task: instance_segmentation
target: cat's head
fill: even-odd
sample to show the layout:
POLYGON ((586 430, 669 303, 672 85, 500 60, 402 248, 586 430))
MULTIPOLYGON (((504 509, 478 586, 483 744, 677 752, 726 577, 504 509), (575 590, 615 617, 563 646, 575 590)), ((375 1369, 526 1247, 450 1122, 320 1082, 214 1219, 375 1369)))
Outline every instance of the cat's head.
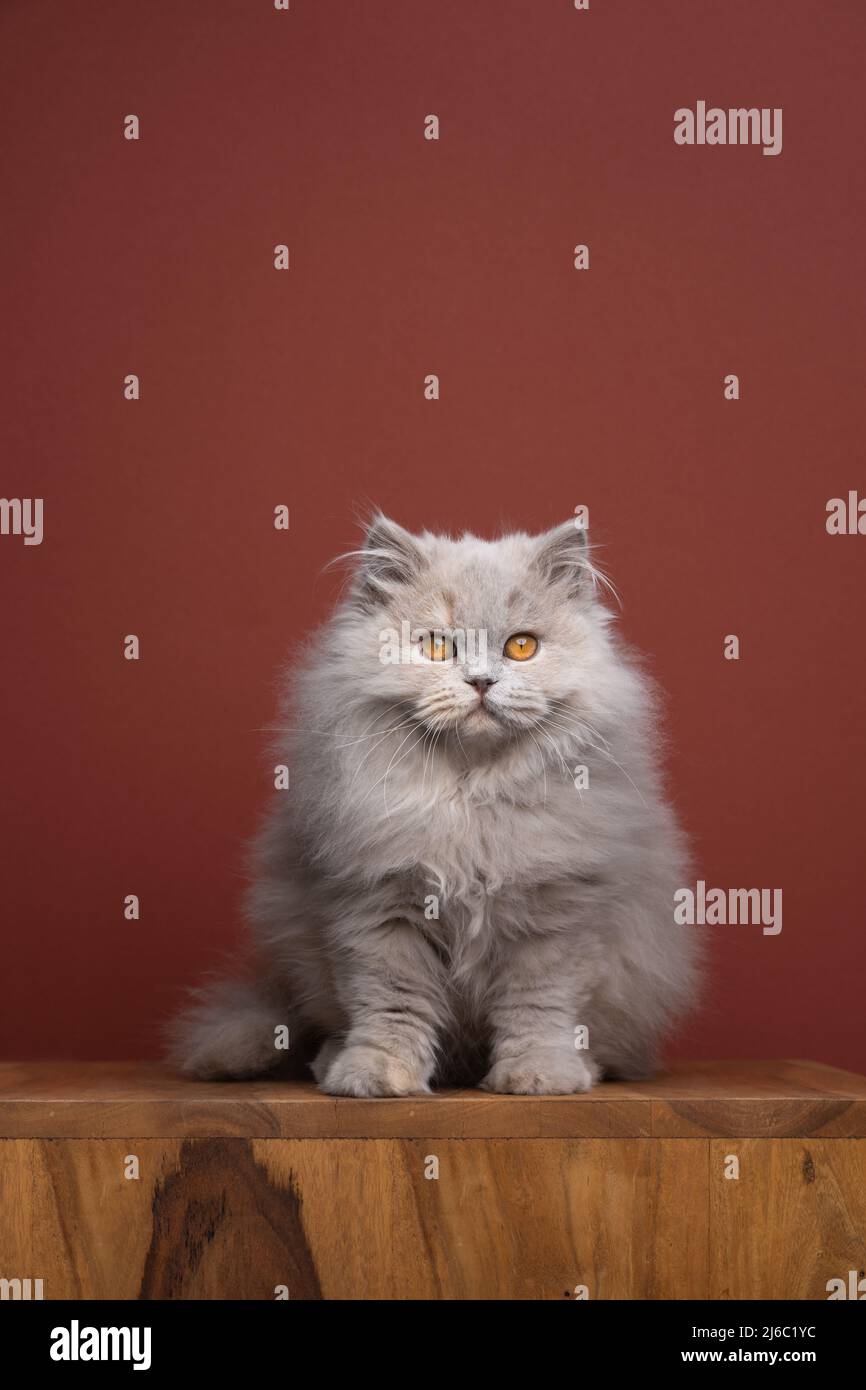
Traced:
POLYGON ((380 514, 369 525, 361 550, 354 553, 357 565, 348 601, 340 614, 338 637, 348 661, 341 669, 354 671, 359 693, 390 705, 417 724, 467 743, 530 737, 535 730, 563 731, 587 705, 586 696, 610 652, 605 630, 610 615, 597 596, 598 571, 590 564, 586 530, 571 520, 542 535, 512 534, 491 542, 467 534, 458 539, 427 533, 415 536, 380 514))

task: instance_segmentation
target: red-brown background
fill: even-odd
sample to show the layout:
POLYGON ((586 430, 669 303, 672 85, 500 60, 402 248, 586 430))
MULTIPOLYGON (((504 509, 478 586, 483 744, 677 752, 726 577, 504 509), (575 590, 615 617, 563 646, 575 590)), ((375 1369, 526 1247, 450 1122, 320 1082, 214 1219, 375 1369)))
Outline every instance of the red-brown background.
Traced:
POLYGON ((864 538, 826 535, 825 502, 863 484, 865 6, 858 0, 597 0, 582 14, 567 0, 295 0, 286 14, 266 0, 6 0, 0 17, 3 233, 2 495, 45 498, 45 544, 2 536, 3 1052, 7 1055, 148 1056, 179 993, 237 937, 244 845, 270 792, 262 729, 273 716, 274 674, 289 644, 325 616, 340 580, 321 566, 354 541, 353 511, 373 500, 407 525, 495 531, 502 521, 542 529, 587 502, 606 566, 624 595, 623 630, 646 651, 669 697, 672 787, 709 884, 784 888, 784 932, 768 939, 755 927, 715 928, 708 1000, 675 1043, 680 1056, 805 1056, 866 1069, 863 997, 864 538), (697 102, 784 108, 784 152, 675 146, 673 110, 697 102), (122 660, 123 635, 141 636, 141 661, 122 660), (123 921, 125 894, 141 895, 141 922, 123 921), (291 506, 291 532, 272 530, 275 504, 291 506), (571 268, 575 243, 590 244, 590 272, 571 268), (423 377, 441 375, 442 400, 424 402, 423 377), (727 372, 740 374, 742 400, 722 399, 727 372), (273 270, 273 246, 290 245, 291 271, 273 270), (741 636, 740 662, 721 657, 726 633, 741 636), (142 400, 125 402, 121 383, 140 373, 142 400), (121 138, 127 113, 141 117, 140 142, 121 138), (421 138, 428 112, 441 118, 439 143, 421 138))

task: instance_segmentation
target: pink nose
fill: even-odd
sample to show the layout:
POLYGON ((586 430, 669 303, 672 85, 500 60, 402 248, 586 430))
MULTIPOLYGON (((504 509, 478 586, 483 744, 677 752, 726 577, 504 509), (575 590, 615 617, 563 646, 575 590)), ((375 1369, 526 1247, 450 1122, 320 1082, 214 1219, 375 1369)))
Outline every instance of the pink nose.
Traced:
POLYGON ((495 678, 488 676, 474 676, 465 678, 467 682, 476 689, 480 700, 483 700, 488 690, 495 682, 495 678))

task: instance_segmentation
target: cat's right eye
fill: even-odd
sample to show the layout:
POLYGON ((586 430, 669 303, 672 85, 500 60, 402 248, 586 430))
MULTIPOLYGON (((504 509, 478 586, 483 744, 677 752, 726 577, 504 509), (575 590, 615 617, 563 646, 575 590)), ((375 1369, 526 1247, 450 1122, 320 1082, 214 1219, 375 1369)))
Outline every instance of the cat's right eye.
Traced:
POLYGON ((425 657, 432 661, 445 661, 451 659, 455 653, 454 642, 438 633, 427 633, 421 640, 421 649, 425 657))
POLYGON ((534 636, 528 633, 518 633, 509 637, 504 646, 504 654, 510 659, 516 661, 525 661, 534 656, 538 648, 538 641, 534 636))

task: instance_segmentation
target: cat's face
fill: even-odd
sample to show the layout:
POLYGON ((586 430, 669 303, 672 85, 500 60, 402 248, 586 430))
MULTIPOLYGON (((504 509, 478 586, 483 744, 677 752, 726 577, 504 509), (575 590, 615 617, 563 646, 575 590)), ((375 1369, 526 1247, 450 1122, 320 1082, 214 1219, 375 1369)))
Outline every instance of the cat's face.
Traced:
POLYGON ((377 518, 366 537, 354 593, 351 641, 371 692, 429 730, 452 734, 461 741, 510 739, 544 730, 564 732, 579 716, 581 691, 590 670, 598 625, 588 619, 597 608, 586 555, 586 533, 569 523, 540 537, 513 535, 492 543, 469 536, 456 541, 434 535, 412 536, 384 518, 377 518))

